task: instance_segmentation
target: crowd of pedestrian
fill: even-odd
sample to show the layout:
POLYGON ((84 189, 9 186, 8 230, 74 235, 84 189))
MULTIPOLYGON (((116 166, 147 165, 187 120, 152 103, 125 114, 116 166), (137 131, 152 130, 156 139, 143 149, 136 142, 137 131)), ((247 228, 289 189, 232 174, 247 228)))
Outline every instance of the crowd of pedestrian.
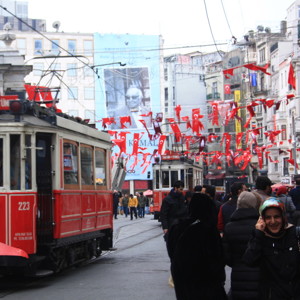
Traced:
POLYGON ((113 211, 114 219, 118 219, 118 216, 124 216, 126 219, 129 215, 130 216, 130 220, 133 220, 133 218, 137 219, 138 218, 144 218, 146 213, 148 214, 149 212, 149 208, 151 201, 150 199, 143 194, 143 192, 136 192, 135 195, 126 193, 122 194, 122 192, 114 190, 113 195, 113 211))
POLYGON ((258 176, 253 189, 240 182, 233 183, 229 194, 223 197, 223 202, 216 200, 216 194, 215 187, 210 185, 196 186, 193 192, 184 192, 184 185, 182 181, 176 181, 167 197, 163 199, 161 208, 160 217, 168 254, 170 259, 170 273, 169 283, 174 287, 177 300, 220 300, 224 299, 235 300, 251 299, 256 300, 300 300, 300 226, 300 195, 300 179, 296 179, 296 187, 288 191, 286 187, 282 185, 272 189, 273 183, 267 176, 258 176), (225 292, 225 265, 231 267, 230 289, 228 293, 225 292))

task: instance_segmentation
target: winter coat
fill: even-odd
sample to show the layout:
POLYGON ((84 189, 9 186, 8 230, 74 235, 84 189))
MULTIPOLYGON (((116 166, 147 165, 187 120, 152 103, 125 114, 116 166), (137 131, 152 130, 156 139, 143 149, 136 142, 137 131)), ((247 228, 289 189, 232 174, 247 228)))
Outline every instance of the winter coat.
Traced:
POLYGON ((300 210, 300 186, 296 186, 296 187, 291 190, 290 190, 289 194, 291 197, 293 202, 296 207, 296 210, 300 210))
POLYGON ((198 220, 190 219, 181 221, 177 224, 173 225, 169 231, 168 246, 171 259, 171 270, 175 286, 176 296, 177 300, 222 300, 227 298, 224 288, 225 275, 223 254, 221 240, 218 230, 215 225, 208 225, 198 220))
POLYGON ((139 196, 138 199, 139 203, 139 207, 145 207, 146 206, 146 202, 147 198, 144 196, 139 196))
POLYGON ((255 229, 255 225, 259 217, 258 211, 253 208, 238 208, 232 215, 229 223, 225 226, 223 238, 223 242, 225 259, 225 263, 232 268, 231 277, 231 288, 232 300, 246 300, 244 299, 258 300, 259 268, 257 267, 248 267, 243 260, 243 256, 248 244, 248 242, 252 235, 253 230, 255 229))
POLYGON ((286 214, 289 222, 292 222, 292 217, 293 213, 296 209, 296 208, 290 196, 288 196, 284 194, 283 194, 279 196, 278 195, 278 199, 282 201, 284 204, 286 210, 286 214))
POLYGON ((129 197, 125 197, 125 195, 122 200, 122 206, 124 207, 128 207, 129 199, 129 197))
POLYGON ((250 265, 258 265, 260 268, 260 299, 265 300, 300 300, 300 255, 295 227, 291 226, 285 230, 285 234, 279 238, 275 238, 259 230, 254 230, 253 235, 250 241, 247 249, 244 255, 245 262, 250 265))
POLYGON ((231 215, 233 214, 236 209, 237 205, 237 197, 234 197, 225 203, 221 206, 218 215, 218 229, 221 233, 223 231, 225 226, 230 220, 231 215))
POLYGON ((183 219, 187 217, 187 205, 186 207, 184 196, 180 193, 176 193, 173 188, 168 195, 163 199, 161 208, 160 213, 160 219, 162 226, 163 229, 170 229, 171 226, 176 223, 181 219, 183 219))
POLYGON ((131 207, 137 207, 138 205, 138 200, 136 196, 132 197, 129 197, 129 199, 128 206, 131 207))

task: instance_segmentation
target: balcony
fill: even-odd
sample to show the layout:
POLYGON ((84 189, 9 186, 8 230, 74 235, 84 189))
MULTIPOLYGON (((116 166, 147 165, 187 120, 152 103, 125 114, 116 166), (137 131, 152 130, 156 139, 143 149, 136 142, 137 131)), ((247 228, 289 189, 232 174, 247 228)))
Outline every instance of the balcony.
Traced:
POLYGON ((208 99, 206 100, 220 100, 221 98, 220 93, 210 93, 212 94, 207 94, 206 98, 208 99))

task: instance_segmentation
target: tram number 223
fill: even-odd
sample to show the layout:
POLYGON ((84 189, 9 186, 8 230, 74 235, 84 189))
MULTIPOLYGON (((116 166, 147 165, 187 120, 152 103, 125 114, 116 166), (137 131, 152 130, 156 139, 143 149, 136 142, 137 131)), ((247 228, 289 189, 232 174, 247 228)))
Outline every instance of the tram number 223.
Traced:
POLYGON ((18 202, 18 210, 21 211, 26 211, 30 210, 30 202, 18 202))

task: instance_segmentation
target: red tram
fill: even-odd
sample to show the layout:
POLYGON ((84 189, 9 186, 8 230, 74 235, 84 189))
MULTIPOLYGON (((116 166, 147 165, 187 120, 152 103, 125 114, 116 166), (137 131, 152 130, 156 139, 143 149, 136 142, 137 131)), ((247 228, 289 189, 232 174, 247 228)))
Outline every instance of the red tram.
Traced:
POLYGON ((202 166, 197 162, 194 159, 174 153, 175 154, 161 155, 160 159, 153 166, 153 205, 150 210, 154 215, 154 219, 159 219, 160 210, 163 198, 167 196, 174 184, 178 180, 182 180, 184 183, 184 191, 193 191, 194 187, 203 183, 203 173, 202 166))
POLYGON ((102 251, 112 248, 113 220, 112 215, 111 160, 111 144, 109 135, 90 127, 80 120, 69 117, 64 114, 57 114, 54 108, 44 108, 31 101, 9 101, 9 107, 1 106, 0 115, 0 273, 8 273, 19 271, 23 273, 35 273, 38 267, 56 272, 66 267, 100 255, 102 251))

